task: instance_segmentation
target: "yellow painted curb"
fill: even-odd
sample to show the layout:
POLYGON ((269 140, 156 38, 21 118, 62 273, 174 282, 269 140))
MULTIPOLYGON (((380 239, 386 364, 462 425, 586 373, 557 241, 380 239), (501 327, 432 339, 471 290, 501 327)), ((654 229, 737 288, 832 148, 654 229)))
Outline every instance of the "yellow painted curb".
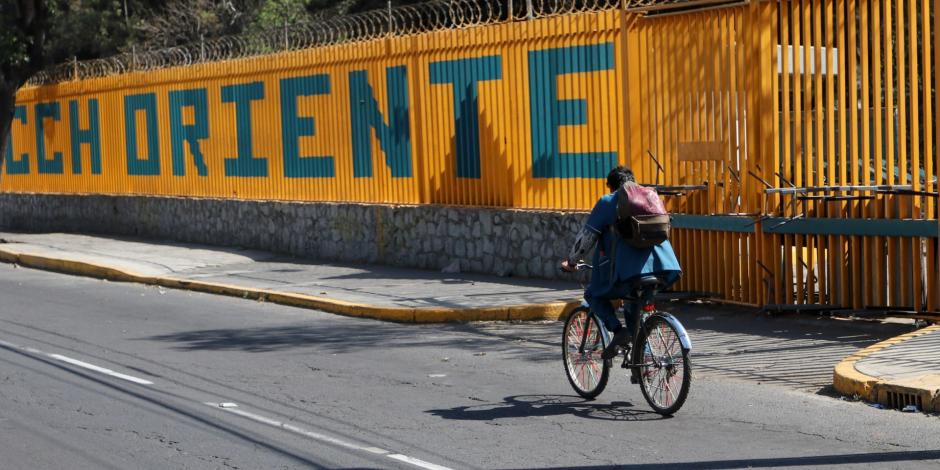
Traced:
MULTIPOLYGON (((839 392, 845 395, 856 396, 870 402, 881 402, 885 400, 886 391, 897 391, 931 398, 932 391, 899 386, 876 377, 869 376, 858 371, 855 366, 857 362, 873 354, 890 346, 895 345, 925 334, 940 330, 940 325, 935 325, 880 342, 858 351, 847 357, 835 366, 833 374, 833 386, 839 392)), ((933 403, 937 400, 927 399, 923 401, 924 411, 935 411, 940 409, 940 403, 933 403)), ((881 403, 885 405, 893 405, 890 403, 881 403)))
POLYGON ((0 249, 0 262, 15 263, 23 266, 122 282, 132 282, 263 301, 304 308, 315 309, 341 315, 404 323, 433 323, 483 321, 536 320, 562 320, 579 302, 562 302, 481 308, 413 307, 390 307, 354 303, 335 299, 225 284, 175 278, 150 276, 85 262, 10 252, 0 249))

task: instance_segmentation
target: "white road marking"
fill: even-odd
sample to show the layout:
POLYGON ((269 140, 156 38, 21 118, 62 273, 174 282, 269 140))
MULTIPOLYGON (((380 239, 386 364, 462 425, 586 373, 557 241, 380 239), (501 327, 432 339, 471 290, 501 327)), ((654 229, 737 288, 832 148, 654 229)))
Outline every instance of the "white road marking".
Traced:
POLYGON ((389 458, 397 460, 411 464, 420 467, 431 470, 451 470, 447 467, 441 466, 414 458, 399 454, 388 455, 389 458))
POLYGON ((32 354, 45 356, 52 359, 94 371, 124 380, 143 385, 153 385, 153 382, 129 375, 116 372, 112 370, 61 355, 48 353, 34 348, 21 346, 15 344, 0 340, 0 346, 4 346, 11 349, 16 349, 28 352, 32 354))
POLYGON ((106 368, 101 367, 64 356, 56 354, 47 354, 48 357, 80 367, 118 378, 135 383, 145 385, 153 385, 153 382, 136 377, 116 372, 106 368))
POLYGON ((275 427, 312 439, 346 448, 381 455, 419 467, 431 470, 451 470, 450 468, 438 465, 400 454, 394 454, 387 450, 375 447, 356 444, 299 427, 270 418, 231 407, 221 407, 219 403, 208 402, 204 404, 260 423, 275 427))
MULTIPOLYGON (((428 462, 412 457, 396 453, 377 447, 357 444, 312 431, 290 424, 239 409, 237 404, 230 402, 215 403, 206 401, 204 404, 257 422, 282 429, 308 438, 350 449, 388 457, 388 458, 429 470, 451 470, 450 468, 428 462)), ((58 354, 48 353, 34 348, 18 345, 0 340, 0 346, 10 349, 20 350, 36 355, 46 357, 124 380, 143 385, 153 385, 153 382, 109 369, 58 354)))

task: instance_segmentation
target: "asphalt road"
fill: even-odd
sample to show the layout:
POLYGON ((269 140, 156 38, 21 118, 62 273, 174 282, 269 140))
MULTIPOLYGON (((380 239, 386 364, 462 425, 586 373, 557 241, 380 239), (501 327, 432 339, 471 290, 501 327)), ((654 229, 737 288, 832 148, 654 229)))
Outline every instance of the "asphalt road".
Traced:
POLYGON ((695 378, 689 401, 676 416, 668 420, 650 412, 637 387, 618 372, 600 399, 589 403, 576 397, 567 384, 559 357, 560 324, 399 325, 345 317, 246 300, 74 277, 0 265, 0 469, 267 468, 679 468, 936 468, 940 463, 940 419, 936 416, 885 411, 830 396, 825 386, 834 363, 847 353, 897 332, 805 319, 765 319, 699 306, 674 306, 694 341, 695 378))

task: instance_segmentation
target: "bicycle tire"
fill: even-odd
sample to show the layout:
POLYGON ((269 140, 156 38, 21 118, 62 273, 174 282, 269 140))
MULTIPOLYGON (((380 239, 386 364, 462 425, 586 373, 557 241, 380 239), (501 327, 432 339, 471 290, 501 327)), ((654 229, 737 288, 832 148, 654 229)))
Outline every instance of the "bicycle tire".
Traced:
POLYGON ((638 368, 640 385, 643 396, 656 413, 666 416, 672 415, 682 407, 687 398, 691 384, 691 361, 689 357, 689 350, 683 347, 679 339, 679 332, 666 320, 662 316, 653 315, 645 322, 645 333, 639 342, 637 351, 640 355, 638 368), (682 380, 677 385, 673 379, 682 380))
POLYGON ((571 386, 581 397, 588 399, 594 399, 605 389, 609 377, 612 361, 602 359, 601 355, 606 345, 601 330, 602 326, 586 307, 579 307, 570 313, 565 323, 562 338, 562 357, 566 375, 571 386), (587 327, 587 341, 583 352, 579 350, 585 331, 587 327))

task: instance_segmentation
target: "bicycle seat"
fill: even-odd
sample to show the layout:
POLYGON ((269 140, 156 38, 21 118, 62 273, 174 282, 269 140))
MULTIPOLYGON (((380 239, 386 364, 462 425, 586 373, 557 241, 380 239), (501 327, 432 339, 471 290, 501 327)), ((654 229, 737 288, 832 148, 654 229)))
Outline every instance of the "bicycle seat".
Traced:
POLYGON ((634 283, 634 287, 640 289, 644 289, 649 288, 656 287, 663 284, 662 280, 658 276, 652 275, 648 275, 638 278, 634 283))

